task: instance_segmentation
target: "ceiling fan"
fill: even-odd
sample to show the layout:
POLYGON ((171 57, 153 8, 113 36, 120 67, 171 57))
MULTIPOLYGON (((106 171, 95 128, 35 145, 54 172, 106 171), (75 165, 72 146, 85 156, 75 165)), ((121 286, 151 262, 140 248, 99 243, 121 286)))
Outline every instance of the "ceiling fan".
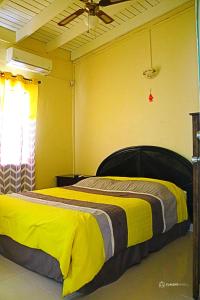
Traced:
POLYGON ((101 10, 100 9, 99 7, 102 6, 107 6, 115 4, 122 2, 129 1, 127 0, 100 0, 99 3, 93 2, 93 0, 80 0, 85 3, 85 8, 83 8, 79 9, 59 22, 58 25, 63 26, 64 26, 79 16, 85 12, 87 12, 89 16, 96 16, 101 19, 104 23, 108 24, 114 21, 114 19, 101 10))

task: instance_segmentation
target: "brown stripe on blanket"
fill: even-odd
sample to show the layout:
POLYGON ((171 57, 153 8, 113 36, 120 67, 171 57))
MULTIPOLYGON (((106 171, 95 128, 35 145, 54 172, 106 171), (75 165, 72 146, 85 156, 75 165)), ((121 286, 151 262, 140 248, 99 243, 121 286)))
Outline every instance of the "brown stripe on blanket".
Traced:
POLYGON ((74 185, 70 186, 66 186, 61 188, 77 191, 84 192, 85 192, 93 194, 98 194, 102 195, 118 197, 123 198, 138 198, 146 201, 151 205, 152 215, 153 236, 157 235, 163 232, 164 225, 163 221, 162 208, 160 201, 152 195, 142 194, 134 192, 121 191, 117 191, 113 192, 114 191, 109 191, 94 189, 87 188, 83 187, 79 187, 74 185))
POLYGON ((114 255, 118 253, 122 250, 126 248, 128 243, 128 235, 127 220, 125 211, 120 207, 116 205, 105 204, 99 203, 95 203, 87 201, 76 200, 72 199, 60 198, 58 197, 31 192, 21 192, 23 193, 19 193, 19 194, 30 197, 35 198, 46 201, 51 201, 58 202, 81 207, 85 207, 97 209, 104 211, 109 216, 112 223, 113 232, 114 240, 115 244, 114 255))
POLYGON ((105 177, 89 177, 82 180, 73 185, 80 187, 108 191, 114 191, 133 192, 141 194, 145 194, 153 196, 159 200, 162 206, 163 218, 164 228, 163 233, 171 228, 176 224, 178 220, 177 211, 177 201, 175 195, 161 182, 153 181, 149 178, 136 180, 133 178, 133 180, 116 180, 109 178, 105 177))

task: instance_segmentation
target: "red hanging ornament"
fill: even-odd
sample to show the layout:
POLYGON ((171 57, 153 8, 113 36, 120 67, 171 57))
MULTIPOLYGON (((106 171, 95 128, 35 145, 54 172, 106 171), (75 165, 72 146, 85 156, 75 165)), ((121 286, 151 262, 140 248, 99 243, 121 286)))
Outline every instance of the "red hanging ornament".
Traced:
POLYGON ((154 97, 153 96, 151 93, 151 89, 150 92, 148 99, 149 99, 149 102, 153 102, 154 97))

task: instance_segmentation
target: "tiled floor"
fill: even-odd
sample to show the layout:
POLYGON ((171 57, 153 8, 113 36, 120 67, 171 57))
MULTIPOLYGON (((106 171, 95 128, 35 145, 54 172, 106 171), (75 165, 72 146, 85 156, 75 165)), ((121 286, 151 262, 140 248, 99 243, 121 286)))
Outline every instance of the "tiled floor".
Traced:
MULTIPOLYGON (((161 250, 152 254, 143 260, 141 264, 135 266, 127 271, 119 280, 112 284, 102 288, 91 294, 80 299, 83 300, 153 300, 182 300, 192 299, 192 234, 190 234, 173 242, 161 250)), ((0 300, 62 300, 67 300, 72 298, 70 297, 61 298, 61 285, 53 281, 25 269, 15 264, 0 256, 0 300)))

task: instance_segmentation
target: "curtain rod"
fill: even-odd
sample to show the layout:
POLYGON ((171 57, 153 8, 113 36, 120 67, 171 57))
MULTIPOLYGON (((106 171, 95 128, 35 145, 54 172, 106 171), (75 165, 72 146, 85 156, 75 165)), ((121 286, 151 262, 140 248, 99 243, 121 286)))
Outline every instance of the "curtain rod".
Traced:
MULTIPOLYGON (((31 81, 33 81, 33 79, 29 79, 24 77, 25 76, 22 76, 24 80, 31 81)), ((0 71, 0 76, 4 76, 6 72, 4 72, 0 71)), ((16 75, 10 75, 15 78, 18 76, 16 75)), ((41 84, 41 81, 38 81, 38 84, 41 84)), ((9 72, 8 71, 8 73, 9 73, 9 72)))

